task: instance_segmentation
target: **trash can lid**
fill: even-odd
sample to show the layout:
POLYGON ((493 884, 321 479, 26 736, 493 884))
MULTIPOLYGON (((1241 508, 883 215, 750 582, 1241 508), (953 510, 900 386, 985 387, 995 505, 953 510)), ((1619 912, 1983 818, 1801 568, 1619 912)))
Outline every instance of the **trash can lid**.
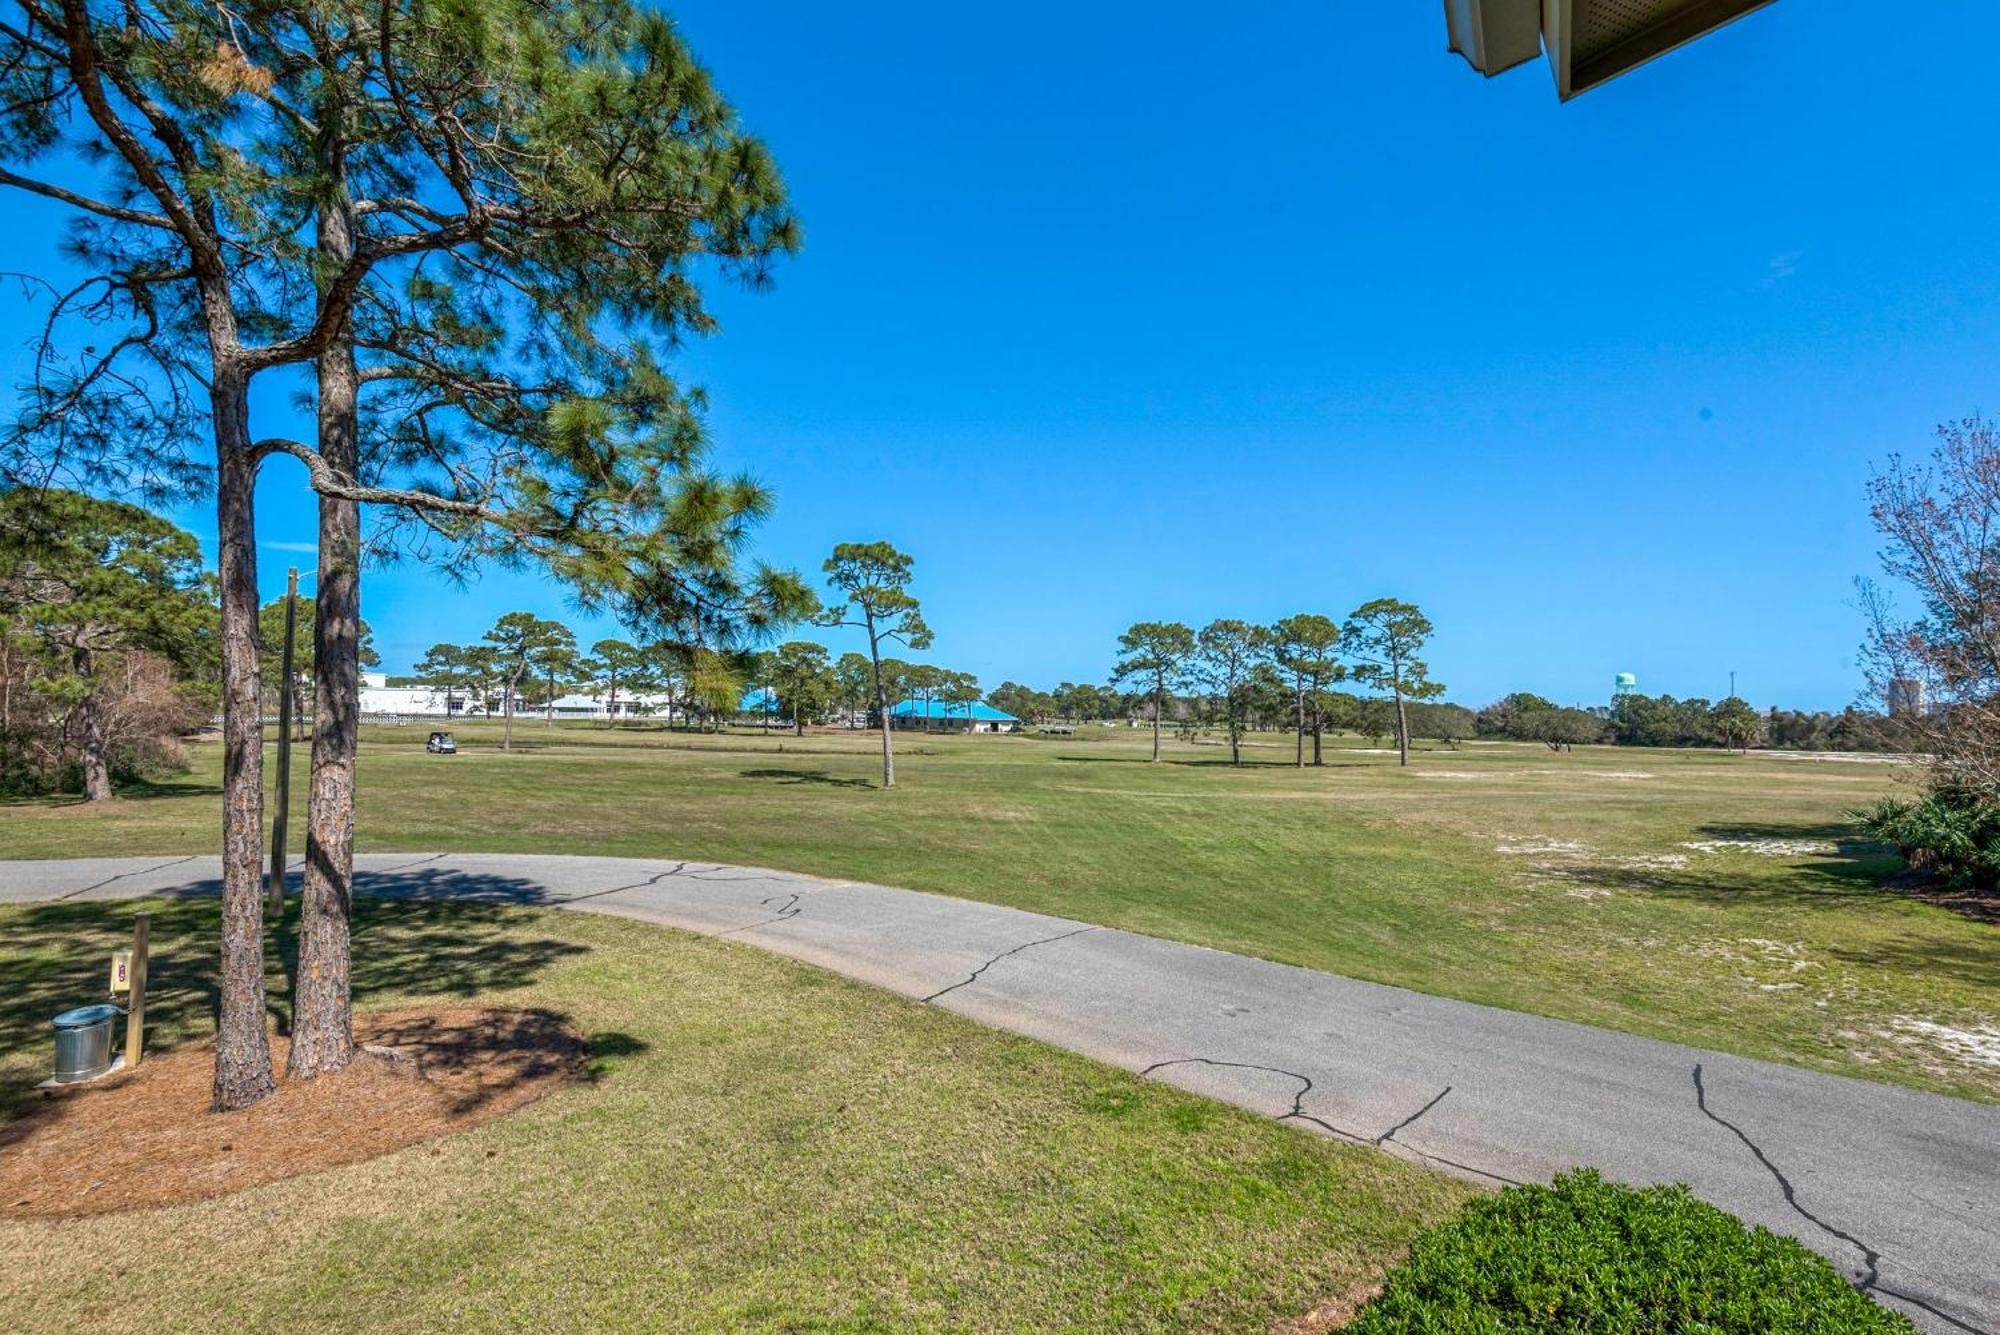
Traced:
POLYGON ((114 1018, 120 1012, 116 1006, 108 1004, 95 1004, 66 1011, 54 1017, 53 1023, 56 1028, 61 1029, 88 1027, 114 1018))

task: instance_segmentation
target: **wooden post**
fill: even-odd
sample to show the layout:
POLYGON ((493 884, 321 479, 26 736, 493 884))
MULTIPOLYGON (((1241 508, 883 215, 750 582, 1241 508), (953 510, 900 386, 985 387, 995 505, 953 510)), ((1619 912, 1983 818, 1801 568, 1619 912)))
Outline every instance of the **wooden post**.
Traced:
POLYGON ((125 1055, 127 1068, 138 1066, 143 1056, 143 1033, 148 967, 150 912, 135 915, 132 955, 128 977, 130 984, 125 1055))
POLYGON ((267 898, 268 908, 274 917, 282 917, 284 909, 284 887, 288 814, 296 601, 299 572, 294 568, 289 571, 285 612, 279 695, 279 715, 275 813, 273 822, 271 865, 267 898))

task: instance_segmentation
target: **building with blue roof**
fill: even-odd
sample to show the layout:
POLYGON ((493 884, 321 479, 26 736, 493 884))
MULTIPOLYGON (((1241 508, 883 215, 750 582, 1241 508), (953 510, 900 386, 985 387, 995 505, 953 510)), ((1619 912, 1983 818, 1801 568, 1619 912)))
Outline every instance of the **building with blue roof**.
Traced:
POLYGON ((1013 732, 1020 730, 1021 722, 1016 716, 980 702, 949 702, 930 700, 905 699, 892 706, 889 712, 892 726, 901 729, 954 732, 1013 732))

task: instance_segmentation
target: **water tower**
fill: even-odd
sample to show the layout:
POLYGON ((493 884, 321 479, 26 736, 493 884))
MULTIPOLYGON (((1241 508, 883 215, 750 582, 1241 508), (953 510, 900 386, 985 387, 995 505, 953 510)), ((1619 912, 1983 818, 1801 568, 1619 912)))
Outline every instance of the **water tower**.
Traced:
POLYGON ((1637 679, 1635 674, 1631 672, 1618 672, 1614 678, 1614 700, 1620 698, 1636 694, 1637 690, 1637 679))

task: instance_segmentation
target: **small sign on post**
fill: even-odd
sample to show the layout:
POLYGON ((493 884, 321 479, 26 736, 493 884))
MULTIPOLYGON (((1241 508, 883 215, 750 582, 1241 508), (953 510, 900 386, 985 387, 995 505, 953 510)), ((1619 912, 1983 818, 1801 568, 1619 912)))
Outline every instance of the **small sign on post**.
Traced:
MULTIPOLYGON (((127 1009, 127 1026, 125 1063, 128 1068, 138 1066, 143 1054, 143 1034, 150 926, 150 913, 135 914, 133 944, 130 952, 118 952, 126 957, 126 979, 130 996, 127 1009)), ((118 969, 114 962, 114 987, 118 969)))
POLYGON ((128 950, 113 951, 111 967, 110 993, 114 996, 128 992, 130 988, 130 970, 132 959, 132 952, 128 950))

